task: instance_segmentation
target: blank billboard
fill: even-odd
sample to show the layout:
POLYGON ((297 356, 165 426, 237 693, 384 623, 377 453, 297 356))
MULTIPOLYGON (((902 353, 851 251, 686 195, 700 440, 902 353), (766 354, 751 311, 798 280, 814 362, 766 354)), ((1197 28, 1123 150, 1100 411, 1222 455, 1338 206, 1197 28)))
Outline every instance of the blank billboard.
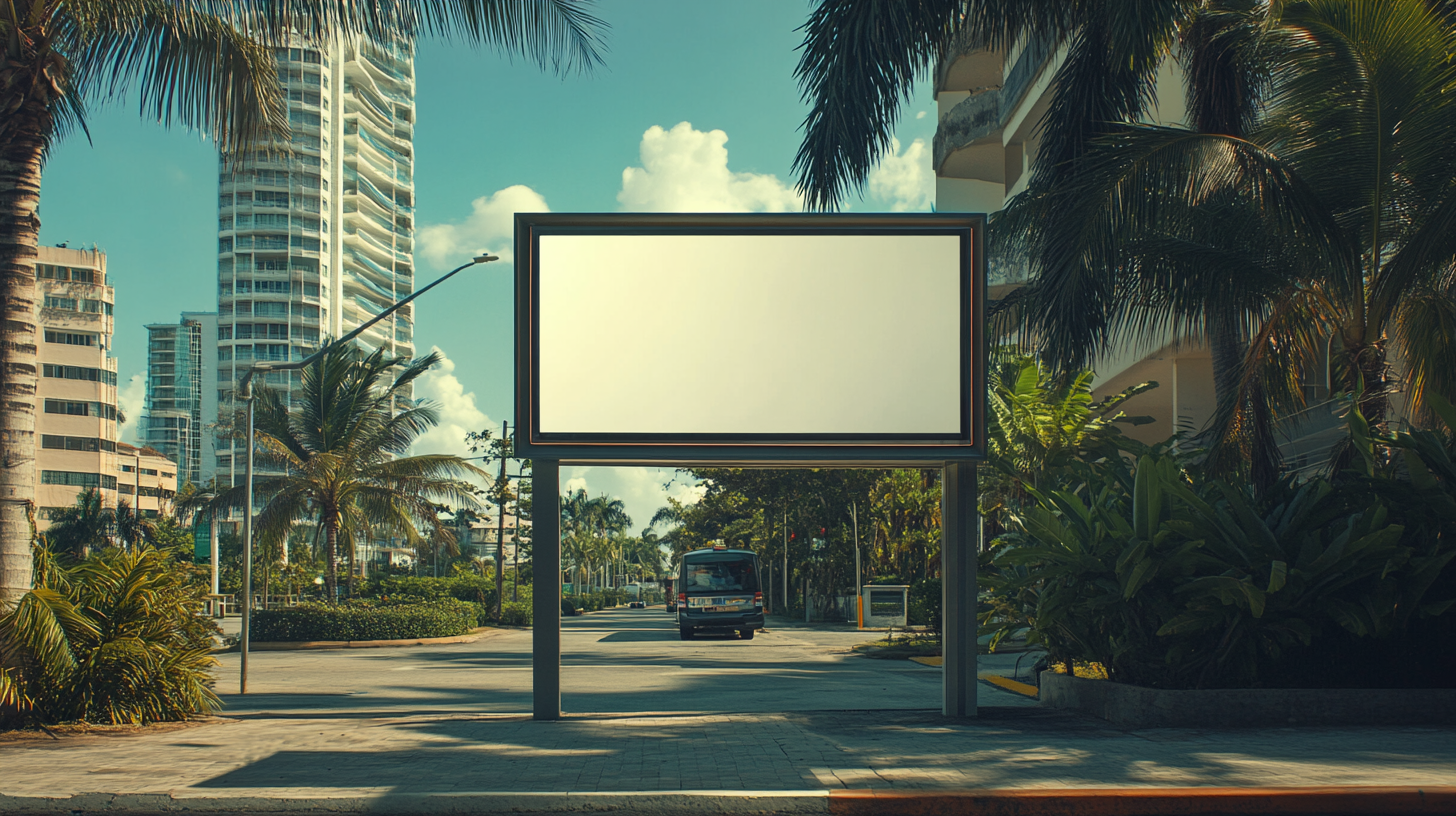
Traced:
POLYGON ((645 445, 657 458, 672 459, 675 446, 739 457, 744 446, 876 447, 974 446, 972 407, 975 366, 974 231, 964 218, 817 216, 522 216, 518 231, 518 308, 527 325, 518 329, 518 421, 530 436, 527 444, 571 448, 573 457, 600 445, 605 458, 628 459, 622 448, 645 445))

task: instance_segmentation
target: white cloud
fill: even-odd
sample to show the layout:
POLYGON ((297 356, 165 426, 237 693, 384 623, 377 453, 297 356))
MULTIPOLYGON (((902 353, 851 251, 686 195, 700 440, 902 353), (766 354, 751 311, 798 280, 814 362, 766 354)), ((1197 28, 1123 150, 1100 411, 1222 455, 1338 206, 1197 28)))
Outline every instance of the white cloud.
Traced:
POLYGON ((892 139, 891 149, 884 154, 869 176, 868 183, 870 194, 888 204, 890 211, 897 212, 928 210, 933 202, 935 176, 931 167, 931 152, 923 139, 916 139, 902 153, 900 140, 892 139))
POLYGON ((622 171, 622 188, 617 198, 623 210, 638 212, 780 212, 801 210, 801 200, 792 188, 770 175, 730 171, 728 166, 727 135, 723 130, 700 131, 684 120, 667 131, 655 124, 644 133, 640 145, 641 167, 628 167, 622 171))
POLYGON ((917 113, 915 118, 918 120, 926 118, 928 114, 928 111, 921 111, 917 113))
POLYGON ((126 420, 119 429, 119 437, 121 441, 131 444, 140 444, 137 435, 139 427, 139 420, 144 410, 146 375, 142 373, 136 373, 117 392, 118 409, 125 415, 126 420))
POLYGON ((514 215, 518 212, 548 212, 550 207, 539 193, 524 185, 514 185, 473 200, 471 214, 461 223, 431 225, 421 228, 418 233, 419 253, 437 268, 451 267, 484 250, 499 255, 507 265, 512 261, 510 248, 514 227, 514 215))
POLYGON ((490 428, 499 433, 497 424, 477 407, 475 392, 467 392, 455 373, 456 363, 434 347, 442 355, 439 363, 415 381, 415 397, 434 403, 439 415, 439 423, 417 438, 412 447, 413 454, 440 453, 466 455, 465 433, 490 428))
POLYGON ((584 475, 592 469, 588 467, 577 467, 572 469, 572 476, 566 480, 562 488, 562 495, 568 495, 580 491, 586 491, 590 497, 591 492, 586 479, 584 475))

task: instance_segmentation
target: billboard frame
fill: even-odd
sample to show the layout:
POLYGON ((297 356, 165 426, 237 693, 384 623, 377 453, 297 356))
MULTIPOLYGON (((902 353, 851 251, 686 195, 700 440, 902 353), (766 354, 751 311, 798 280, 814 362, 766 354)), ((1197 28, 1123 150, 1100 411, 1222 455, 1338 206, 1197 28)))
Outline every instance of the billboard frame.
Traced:
POLYGON ((840 214, 517 213, 515 220, 516 354, 515 390, 516 454, 525 458, 624 466, 863 467, 925 466, 939 463, 984 459, 987 356, 985 330, 986 290, 986 217, 978 214, 948 213, 840 214), (961 236, 961 430, 955 439, 911 440, 892 435, 748 434, 640 434, 542 433, 539 429, 539 238, 546 235, 659 235, 795 235, 941 234, 961 236))

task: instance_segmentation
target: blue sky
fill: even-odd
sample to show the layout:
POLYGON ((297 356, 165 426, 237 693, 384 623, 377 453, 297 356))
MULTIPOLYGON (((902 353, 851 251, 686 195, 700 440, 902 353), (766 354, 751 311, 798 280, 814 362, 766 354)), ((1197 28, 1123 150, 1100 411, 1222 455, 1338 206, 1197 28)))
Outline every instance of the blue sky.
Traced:
MULTIPOLYGON (((509 226, 512 212, 547 208, 555 212, 797 210, 790 170, 806 111, 793 78, 802 25, 812 4, 794 0, 605 0, 595 10, 609 24, 607 64, 588 77, 547 75, 526 61, 436 40, 421 43, 416 60, 417 101, 416 174, 418 280, 425 283, 485 247, 504 256, 504 261, 463 273, 417 301, 416 344, 421 353, 437 346, 447 358, 419 391, 441 405, 442 424, 421 441, 420 450, 459 451, 464 430, 495 427, 512 414, 511 307, 509 226)), ((41 241, 105 249, 112 281, 117 289, 115 350, 127 414, 140 413, 147 323, 176 321, 179 312, 215 310, 217 155, 197 134, 142 122, 133 103, 126 101, 92 113, 92 144, 75 134, 55 149, 44 174, 41 241)), ((936 119, 928 85, 904 111, 898 133, 901 152, 883 162, 858 210, 928 210, 934 194, 929 154, 936 119)), ((562 474, 568 485, 621 497, 639 529, 661 503, 669 471, 592 468, 562 474)), ((671 491, 686 496, 681 477, 671 491)))

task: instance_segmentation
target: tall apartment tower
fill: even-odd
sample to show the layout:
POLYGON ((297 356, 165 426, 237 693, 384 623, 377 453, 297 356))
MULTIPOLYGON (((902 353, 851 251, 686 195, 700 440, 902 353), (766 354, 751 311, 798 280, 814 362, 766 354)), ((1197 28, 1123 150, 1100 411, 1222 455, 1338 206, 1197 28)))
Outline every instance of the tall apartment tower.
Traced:
MULTIPOLYGON (((413 129, 415 116, 412 50, 360 42, 336 42, 326 49, 289 48, 277 52, 278 75, 287 92, 292 136, 291 152, 250 151, 238 161, 223 155, 220 165, 217 359, 219 408, 227 415, 238 380, 252 362, 299 360, 318 348, 324 339, 343 335, 411 293, 414 285, 413 129)), ((359 337, 360 346, 413 356, 412 308, 406 307, 359 337)), ((216 463, 218 476, 242 476, 243 457, 220 440, 216 463)), ((300 375, 273 371, 254 380, 296 393, 300 375)))
POLYGON ((107 283, 105 253, 40 245, 36 262, 40 373, 37 397, 37 486, 38 522, 45 527, 53 510, 74 505, 77 496, 87 488, 97 488, 106 506, 115 506, 118 496, 118 423, 116 359, 112 355, 114 290, 107 283))
POLYGON ((176 463, 178 484, 207 484, 215 473, 214 425, 218 416, 217 392, 218 370, 216 361, 218 317, 216 313, 183 312, 178 323, 148 325, 148 368, 144 415, 139 426, 139 438, 146 447, 162 452, 176 463))

